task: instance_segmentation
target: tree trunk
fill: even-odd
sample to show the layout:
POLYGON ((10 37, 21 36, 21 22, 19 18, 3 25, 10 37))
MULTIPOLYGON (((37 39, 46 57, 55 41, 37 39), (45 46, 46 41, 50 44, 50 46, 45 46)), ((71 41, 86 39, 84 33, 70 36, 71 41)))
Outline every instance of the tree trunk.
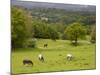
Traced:
POLYGON ((78 42, 77 43, 78 37, 77 39, 77 34, 76 32, 75 38, 74 42, 75 40, 75 46, 77 46, 78 42))
POLYGON ((75 38, 75 46, 77 46, 77 38, 75 38))

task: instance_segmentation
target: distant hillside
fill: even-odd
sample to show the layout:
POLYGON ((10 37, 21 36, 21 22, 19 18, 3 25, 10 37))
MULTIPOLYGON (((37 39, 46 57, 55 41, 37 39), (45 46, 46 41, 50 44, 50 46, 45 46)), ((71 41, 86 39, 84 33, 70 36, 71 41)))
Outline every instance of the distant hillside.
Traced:
POLYGON ((74 22, 80 22, 84 24, 85 25, 95 25, 96 21, 96 6, 90 5, 84 5, 70 4, 54 3, 41 2, 25 1, 12 0, 12 2, 11 0, 12 6, 17 6, 15 7, 23 8, 27 11, 30 11, 33 18, 34 16, 34 20, 36 18, 38 18, 36 19, 45 21, 46 19, 46 22, 51 23, 56 23, 54 24, 58 23, 60 24, 61 23, 62 25, 66 25, 70 24, 74 22))
POLYGON ((86 11, 95 12, 96 10, 96 6, 90 5, 84 5, 70 4, 66 4, 58 3, 54 3, 40 2, 27 1, 23 1, 13 0, 11 1, 12 5, 22 6, 29 9, 38 8, 36 7, 41 8, 39 7, 44 8, 53 8, 60 9, 64 9, 68 11, 86 11))

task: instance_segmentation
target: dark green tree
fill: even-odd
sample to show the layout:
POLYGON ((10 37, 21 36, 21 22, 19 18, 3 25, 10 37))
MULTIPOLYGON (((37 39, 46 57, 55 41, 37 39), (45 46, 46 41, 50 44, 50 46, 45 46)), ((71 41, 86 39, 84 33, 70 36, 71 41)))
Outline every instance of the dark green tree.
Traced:
POLYGON ((47 24, 43 22, 38 20, 39 21, 34 21, 33 23, 33 27, 34 37, 37 38, 48 38, 49 37, 48 32, 48 28, 47 24))
POLYGON ((59 35, 56 29, 57 28, 55 28, 51 26, 49 26, 48 30, 50 37, 50 39, 54 40, 59 39, 59 35))
POLYGON ((34 21, 33 23, 34 37, 37 38, 50 39, 54 39, 52 40, 57 39, 58 39, 59 35, 56 29, 56 27, 51 24, 46 23, 42 21, 38 20, 39 21, 34 21))

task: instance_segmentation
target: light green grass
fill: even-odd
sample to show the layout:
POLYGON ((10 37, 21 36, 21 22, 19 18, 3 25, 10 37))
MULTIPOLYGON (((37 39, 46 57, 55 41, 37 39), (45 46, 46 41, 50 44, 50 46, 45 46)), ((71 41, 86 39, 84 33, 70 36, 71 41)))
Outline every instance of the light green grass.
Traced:
POLYGON ((47 39, 38 39, 37 42, 37 48, 33 49, 31 48, 21 49, 17 49, 12 52, 12 64, 11 62, 12 68, 12 73, 15 74, 24 73, 28 73, 45 72, 62 71, 73 70, 90 69, 95 69, 95 44, 92 44, 87 41, 82 41, 81 39, 80 44, 80 45, 75 47, 75 46, 70 45, 70 42, 65 40, 59 40, 55 41, 47 39), (34 65, 33 67, 29 66, 24 66, 22 62, 24 58, 25 59, 27 58, 33 61, 34 65), (43 63, 38 60, 38 54, 41 53, 44 55, 45 62, 43 63), (74 57, 75 58, 71 61, 66 60, 66 57, 67 53, 71 53, 74 57), (46 43, 48 43, 48 47, 46 48, 45 48, 42 46, 46 43))

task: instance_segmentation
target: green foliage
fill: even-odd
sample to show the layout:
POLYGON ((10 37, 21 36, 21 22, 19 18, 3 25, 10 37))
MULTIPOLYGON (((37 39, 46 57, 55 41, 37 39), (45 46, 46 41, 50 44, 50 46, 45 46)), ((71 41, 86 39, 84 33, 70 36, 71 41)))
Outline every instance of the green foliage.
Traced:
POLYGON ((53 25, 45 23, 46 22, 41 21, 35 22, 37 21, 33 22, 33 23, 34 37, 36 38, 40 38, 49 39, 47 38, 51 39, 55 39, 54 40, 59 38, 59 35, 55 27, 52 27, 53 25))
POLYGON ((32 12, 32 16, 38 17, 38 19, 41 19, 41 17, 45 17, 48 18, 48 23, 63 23, 60 25, 67 25, 77 21, 83 23, 85 25, 91 25, 95 24, 96 20, 95 19, 96 17, 95 12, 91 12, 93 11, 89 12, 77 11, 67 11, 63 9, 49 8, 34 8, 30 10, 32 12))
POLYGON ((33 26, 34 36, 36 38, 48 38, 48 31, 47 33, 48 29, 48 28, 46 24, 40 21, 36 22, 33 22, 33 26))
POLYGON ((48 31, 51 39, 54 40, 58 39, 59 37, 59 35, 57 31, 54 27, 49 26, 48 31))
POLYGON ((92 25, 96 23, 96 17, 92 15, 90 16, 86 16, 81 18, 80 22, 83 23, 85 24, 83 25, 89 25, 87 26, 92 25))
POLYGON ((77 45, 78 38, 81 38, 84 34, 85 36, 86 31, 84 26, 83 26, 79 23, 74 23, 70 25, 65 29, 65 33, 68 39, 71 40, 74 45, 77 45))
MULTIPOLYGON (((90 12, 76 11, 67 11, 63 9, 48 8, 34 8, 30 10, 32 12, 32 16, 35 17, 39 18, 37 19, 39 23, 39 20, 44 17, 48 19, 49 20, 45 23, 48 24, 46 25, 51 24, 52 27, 55 28, 58 33, 60 33, 60 35, 59 35, 61 39, 68 39, 65 33, 64 32, 64 31, 66 27, 66 26, 70 25, 75 22, 77 22, 81 23, 85 26, 87 26, 86 29, 87 27, 86 31, 87 29, 87 35, 90 35, 91 26, 94 24, 95 24, 96 21, 95 20, 96 17, 95 12, 90 12)), ((37 33, 37 34, 41 35, 38 33, 37 33)), ((44 22, 46 21, 41 21, 44 22)), ((47 36, 46 38, 48 38, 47 36)), ((83 38, 82 36, 81 38, 83 38)), ((42 23, 41 24, 42 26, 42 23)))
POLYGON ((31 37, 32 31, 31 32, 32 28, 31 30, 32 26, 32 18, 28 12, 23 10, 23 9, 18 8, 16 7, 12 7, 11 14, 12 14, 11 19, 11 33, 12 37, 11 35, 12 41, 11 39, 12 45, 12 47, 23 47, 23 44, 25 40, 31 37))
MULTIPOLYGON (((83 36, 86 32, 86 29, 87 31, 87 35, 90 35, 91 32, 91 35, 92 35, 91 31, 90 30, 91 25, 94 24, 95 24, 95 12, 91 12, 90 14, 90 12, 74 11, 67 11, 63 9, 59 9, 51 8, 52 9, 46 8, 39 8, 27 9, 26 7, 26 9, 22 7, 13 6, 11 12, 12 15, 11 20, 11 33, 12 37, 11 35, 12 41, 11 39, 12 45, 12 47, 24 47, 24 45, 27 45, 26 39, 27 40, 31 38, 39 38, 50 39, 55 40, 60 38, 61 39, 70 39, 71 41, 75 41, 75 44, 77 44, 77 39, 79 38, 83 38, 83 36), (86 28, 84 28, 81 24, 80 26, 81 22, 84 26, 87 26, 87 30, 86 28), (78 23, 73 23, 75 22, 80 22, 78 23)), ((90 39, 96 38, 94 37, 90 39)), ((30 40, 29 43, 31 44, 30 40)))
POLYGON ((36 46, 36 41, 38 40, 34 39, 29 39, 25 41, 24 42, 24 47, 27 48, 35 48, 36 46))

